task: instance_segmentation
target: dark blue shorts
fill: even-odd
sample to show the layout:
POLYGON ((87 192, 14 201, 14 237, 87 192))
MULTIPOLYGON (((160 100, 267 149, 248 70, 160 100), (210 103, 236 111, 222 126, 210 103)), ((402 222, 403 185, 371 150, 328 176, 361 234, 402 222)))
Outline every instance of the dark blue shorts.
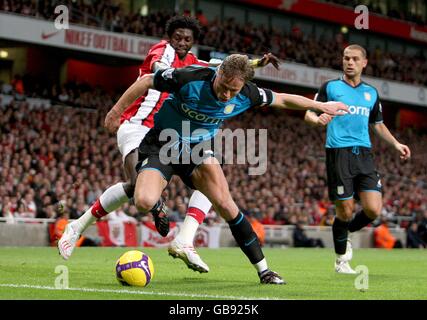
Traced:
POLYGON ((329 197, 331 201, 352 199, 354 196, 357 200, 360 192, 382 192, 382 186, 379 173, 375 170, 373 155, 370 148, 360 147, 350 147, 346 148, 326 148, 326 163, 329 197))

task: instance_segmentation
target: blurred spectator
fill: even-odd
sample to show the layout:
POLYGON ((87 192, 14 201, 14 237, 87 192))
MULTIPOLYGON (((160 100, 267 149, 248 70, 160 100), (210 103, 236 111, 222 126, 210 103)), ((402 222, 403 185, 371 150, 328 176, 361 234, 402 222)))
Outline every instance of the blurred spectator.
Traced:
POLYGON ((6 223, 15 223, 15 221, 13 213, 11 209, 11 203, 7 200, 5 200, 2 205, 2 209, 3 217, 6 218, 6 223))
MULTIPOLYGON (((368 5, 369 11, 374 12, 381 15, 385 15, 389 17, 398 19, 402 20, 411 21, 421 25, 426 25, 426 19, 419 15, 411 13, 409 10, 405 12, 403 11, 398 11, 391 7, 391 2, 385 0, 382 4, 385 8, 385 12, 377 1, 369 1, 367 5, 368 5)), ((323 0, 326 2, 330 2, 351 7, 353 10, 357 5, 361 4, 360 1, 350 0, 323 0)))
POLYGON ((412 223, 411 223, 407 231, 407 247, 410 248, 425 248, 426 244, 422 239, 418 231, 418 224, 414 222, 412 223))
POLYGON ((254 213, 250 212, 251 211, 242 210, 242 211, 246 216, 258 238, 261 246, 264 246, 265 244, 265 229, 263 224, 255 217, 254 213))
POLYGON ((333 206, 332 208, 331 206, 323 216, 320 222, 320 225, 323 226, 332 226, 334 221, 335 215, 333 206))
POLYGON ((202 10, 198 9, 196 13, 196 17, 199 21, 200 25, 203 27, 207 27, 209 22, 208 21, 202 10))
POLYGON ((20 75, 15 75, 13 80, 12 80, 11 84, 13 88, 14 92, 20 95, 23 95, 24 93, 24 84, 22 79, 20 75))
MULTIPOLYGON (((61 238, 67 224, 68 224, 69 216, 66 207, 59 205, 58 207, 57 218, 55 222, 50 224, 49 227, 50 242, 52 247, 56 247, 59 239, 61 238)), ((84 246, 96 246, 99 244, 94 239, 85 236, 81 236, 79 240, 77 241, 76 245, 77 247, 84 246)))
POLYGON ((1 86, 1 93, 6 94, 11 94, 13 92, 13 88, 12 84, 7 83, 3 83, 1 86))
POLYGON ((424 243, 427 243, 427 210, 425 210, 421 221, 420 222, 418 226, 418 232, 421 238, 424 243))
POLYGON ((401 248, 403 247, 401 241, 395 238, 391 233, 388 227, 388 222, 386 217, 382 216, 380 217, 381 221, 379 226, 375 228, 374 233, 374 246, 377 248, 393 249, 394 248, 401 248))
POLYGON ((309 238, 306 234, 304 228, 304 224, 298 221, 293 232, 293 242, 295 247, 318 247, 323 248, 324 244, 322 240, 318 238, 309 238))

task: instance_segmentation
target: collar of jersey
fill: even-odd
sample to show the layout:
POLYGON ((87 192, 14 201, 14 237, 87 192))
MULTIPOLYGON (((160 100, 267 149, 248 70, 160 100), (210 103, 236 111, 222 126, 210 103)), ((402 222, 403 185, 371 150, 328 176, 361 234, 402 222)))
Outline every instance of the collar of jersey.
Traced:
POLYGON ((359 84, 355 86, 354 87, 347 82, 344 78, 344 76, 341 76, 340 80, 348 86, 354 89, 355 89, 362 85, 363 83, 362 79, 359 84))

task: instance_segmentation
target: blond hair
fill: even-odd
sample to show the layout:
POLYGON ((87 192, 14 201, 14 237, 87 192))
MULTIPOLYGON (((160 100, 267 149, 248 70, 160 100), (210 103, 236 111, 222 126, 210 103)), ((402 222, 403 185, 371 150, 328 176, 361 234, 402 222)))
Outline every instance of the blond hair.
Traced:
POLYGON ((352 44, 348 46, 344 49, 344 51, 348 49, 351 50, 359 50, 362 54, 363 58, 367 58, 367 54, 366 49, 361 46, 357 44, 352 44))
POLYGON ((254 69, 250 64, 249 59, 247 56, 239 54, 233 54, 226 57, 220 66, 219 70, 225 78, 234 78, 236 77, 242 79, 245 83, 253 79, 254 75, 254 69))

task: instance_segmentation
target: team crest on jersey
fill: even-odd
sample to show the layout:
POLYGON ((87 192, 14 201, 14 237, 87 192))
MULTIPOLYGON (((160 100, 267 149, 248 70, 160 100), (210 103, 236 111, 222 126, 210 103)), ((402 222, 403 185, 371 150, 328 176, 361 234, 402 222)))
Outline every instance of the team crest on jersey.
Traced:
POLYGON ((337 194, 340 195, 344 194, 344 186, 338 186, 337 189, 337 194))
POLYGON ((224 114, 231 114, 233 112, 235 105, 236 104, 229 104, 231 105, 227 105, 224 109, 224 114))
POLYGON ((371 101, 371 94, 367 92, 364 93, 365 100, 370 101, 371 101))

